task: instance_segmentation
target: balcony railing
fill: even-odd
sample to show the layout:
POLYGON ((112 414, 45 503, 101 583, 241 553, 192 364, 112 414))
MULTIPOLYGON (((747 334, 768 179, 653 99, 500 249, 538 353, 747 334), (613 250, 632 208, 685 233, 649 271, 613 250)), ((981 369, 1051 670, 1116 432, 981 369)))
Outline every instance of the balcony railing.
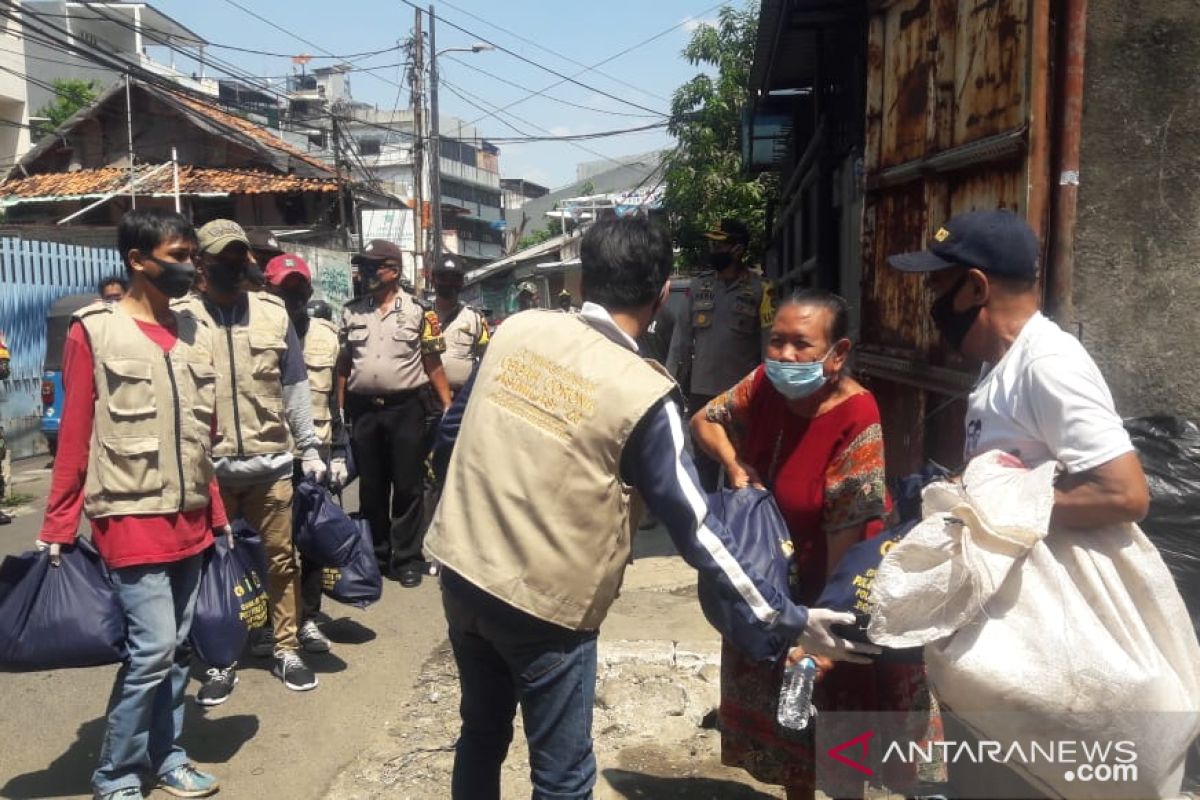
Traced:
POLYGON ((500 187, 500 175, 496 172, 491 172, 467 165, 460 162, 442 157, 440 160, 441 164, 441 174, 460 180, 489 188, 498 191, 500 187))

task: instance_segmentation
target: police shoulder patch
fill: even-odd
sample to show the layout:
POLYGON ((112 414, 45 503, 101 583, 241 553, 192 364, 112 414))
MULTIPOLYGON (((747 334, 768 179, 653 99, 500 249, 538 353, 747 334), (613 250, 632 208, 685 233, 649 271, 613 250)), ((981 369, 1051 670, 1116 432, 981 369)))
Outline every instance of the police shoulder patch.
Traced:
POLYGON ((431 330, 431 335, 435 337, 442 335, 441 323, 435 311, 431 310, 426 310, 424 314, 425 319, 431 330))

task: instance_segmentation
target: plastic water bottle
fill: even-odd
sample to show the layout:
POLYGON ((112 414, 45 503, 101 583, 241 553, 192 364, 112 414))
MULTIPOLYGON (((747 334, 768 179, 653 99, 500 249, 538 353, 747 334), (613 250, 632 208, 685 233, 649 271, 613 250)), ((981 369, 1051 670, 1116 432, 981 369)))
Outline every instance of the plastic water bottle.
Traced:
POLYGON ((800 731, 807 728, 816 711, 812 704, 812 698, 816 675, 816 663, 811 657, 804 657, 797 663, 786 668, 780 693, 777 714, 777 720, 782 727, 792 730, 800 731))

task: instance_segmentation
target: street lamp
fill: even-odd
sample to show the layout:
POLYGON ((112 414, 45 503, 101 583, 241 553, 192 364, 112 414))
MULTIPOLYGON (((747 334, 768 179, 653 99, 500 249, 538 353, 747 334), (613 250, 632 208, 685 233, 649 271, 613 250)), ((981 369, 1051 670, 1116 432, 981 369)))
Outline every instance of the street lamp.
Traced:
POLYGON ((430 151, 432 166, 430 177, 431 211, 433 234, 431 255, 433 268, 440 266, 443 246, 442 235, 440 170, 440 145, 437 59, 441 55, 452 52, 462 52, 477 53, 494 50, 494 46, 483 43, 475 43, 467 47, 449 47, 440 51, 436 49, 435 16, 433 3, 429 5, 430 23, 429 34, 431 56, 430 63, 430 122, 431 132, 430 151))

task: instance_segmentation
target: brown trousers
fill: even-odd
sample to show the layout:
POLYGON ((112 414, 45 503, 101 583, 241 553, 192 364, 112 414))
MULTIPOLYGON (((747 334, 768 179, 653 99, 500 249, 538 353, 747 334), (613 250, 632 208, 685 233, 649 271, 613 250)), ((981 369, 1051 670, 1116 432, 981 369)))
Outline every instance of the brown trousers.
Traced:
POLYGON ((230 521, 242 515, 252 528, 260 534, 267 559, 267 590, 276 651, 296 651, 300 648, 297 636, 300 579, 292 537, 292 511, 293 491, 292 482, 289 478, 275 482, 231 487, 221 486, 221 495, 230 521))

